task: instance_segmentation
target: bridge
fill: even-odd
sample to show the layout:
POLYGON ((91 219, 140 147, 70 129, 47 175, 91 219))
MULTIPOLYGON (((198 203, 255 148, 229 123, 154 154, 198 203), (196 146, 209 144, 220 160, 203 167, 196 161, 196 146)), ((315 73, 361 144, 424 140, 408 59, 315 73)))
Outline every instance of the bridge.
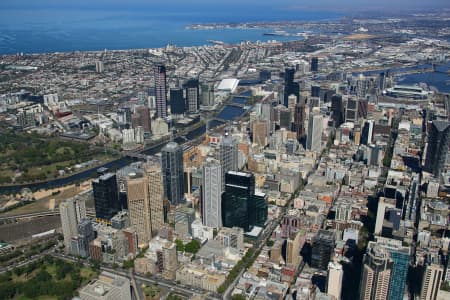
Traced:
MULTIPOLYGON (((59 210, 50 210, 46 211, 38 212, 35 213, 23 214, 7 216, 2 216, 0 217, 0 221, 9 220, 13 220, 30 218, 34 218, 50 216, 61 215, 60 214, 59 210)), ((94 209, 86 209, 86 215, 90 217, 95 217, 95 213, 94 209)))

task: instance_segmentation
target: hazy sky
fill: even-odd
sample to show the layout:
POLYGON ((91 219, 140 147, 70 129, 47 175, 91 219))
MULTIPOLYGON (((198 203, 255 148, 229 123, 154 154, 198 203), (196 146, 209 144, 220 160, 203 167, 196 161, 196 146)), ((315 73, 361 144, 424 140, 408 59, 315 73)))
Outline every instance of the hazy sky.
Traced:
POLYGON ((342 10, 352 11, 357 10, 383 9, 387 11, 394 9, 399 11, 415 9, 438 8, 450 8, 450 0, 163 0, 64 0, 0 0, 0 9, 30 8, 34 9, 39 8, 45 9, 50 8, 80 8, 85 9, 94 8, 105 9, 112 8, 137 9, 142 8, 149 9, 153 6, 166 7, 178 6, 195 8, 196 7, 210 8, 219 7, 236 7, 253 5, 263 7, 285 9, 342 10))

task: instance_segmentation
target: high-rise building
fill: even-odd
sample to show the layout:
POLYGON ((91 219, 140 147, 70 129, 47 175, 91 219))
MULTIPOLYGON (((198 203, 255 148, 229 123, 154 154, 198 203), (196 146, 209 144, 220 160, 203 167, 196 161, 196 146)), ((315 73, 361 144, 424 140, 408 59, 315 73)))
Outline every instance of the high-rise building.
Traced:
POLYGON ((450 122, 446 121, 436 120, 432 122, 428 137, 428 145, 426 149, 426 157, 425 161, 424 170, 431 173, 436 176, 439 176, 444 169, 447 158, 449 154, 450 138, 450 122))
POLYGON ((173 205, 177 205, 184 202, 184 178, 183 155, 183 151, 181 147, 175 142, 170 142, 164 146, 161 151, 162 168, 164 187, 165 191, 165 195, 171 203, 173 205))
POLYGON ((295 230, 297 231, 292 232, 288 238, 286 242, 286 265, 295 267, 296 269, 299 265, 301 260, 300 251, 301 241, 300 243, 301 233, 299 230, 295 230))
POLYGON ((225 190, 222 196, 222 222, 224 227, 232 227, 236 226, 248 231, 254 226, 259 226, 267 220, 267 199, 265 194, 255 193, 255 179, 254 174, 242 172, 230 171, 226 173, 225 182, 225 190))
POLYGON ((248 216, 248 203, 254 193, 255 185, 255 179, 253 174, 233 171, 228 171, 225 176, 225 190, 222 196, 222 221, 224 227, 239 227, 244 229, 245 232, 250 231, 250 224, 248 216))
POLYGON ((284 78, 285 83, 284 84, 284 96, 283 103, 285 107, 289 107, 289 102, 288 100, 289 96, 294 95, 297 97, 297 100, 300 99, 300 87, 299 83, 295 82, 294 83, 295 69, 291 68, 292 69, 285 69, 284 78))
POLYGON ((387 209, 392 208, 396 209, 396 200, 390 198, 380 197, 378 203, 378 204, 375 227, 374 232, 375 235, 381 235, 384 221, 385 217, 385 213, 387 209))
POLYGON ((93 231, 92 221, 88 219, 82 219, 79 223, 77 227, 78 235, 78 253, 75 254, 82 257, 88 257, 89 255, 89 243, 93 240, 95 239, 94 230, 93 231))
POLYGON ((199 81, 196 79, 189 79, 183 86, 185 90, 186 108, 188 113, 198 113, 200 106, 200 100, 199 81))
POLYGON ((86 218, 85 200, 81 198, 75 198, 71 198, 61 203, 59 206, 62 228, 64 239, 65 250, 67 254, 72 251, 70 251, 71 245, 71 241, 72 237, 78 235, 78 225, 82 220, 86 218))
POLYGON ((215 102, 214 88, 214 84, 213 83, 209 83, 207 84, 201 84, 201 105, 206 106, 210 106, 208 107, 214 106, 215 102))
POLYGON ((311 97, 320 97, 320 92, 321 90, 320 85, 311 85, 311 97))
POLYGON ((218 228, 222 226, 221 217, 222 216, 221 209, 222 181, 222 167, 219 161, 211 160, 206 162, 203 166, 202 179, 202 219, 205 226, 211 227, 218 228))
POLYGON ((244 248, 244 232, 242 228, 236 227, 231 228, 223 227, 218 233, 216 239, 218 241, 222 244, 223 247, 227 247, 234 248, 238 250, 243 250, 244 248))
POLYGON ((150 217, 152 236, 155 236, 164 225, 164 209, 163 205, 164 201, 164 187, 162 174, 160 165, 155 163, 153 163, 144 165, 144 169, 148 182, 148 187, 149 205, 150 217))
POLYGON ((157 117, 163 119, 167 117, 167 102, 166 73, 166 69, 164 65, 159 65, 154 67, 155 94, 156 108, 157 117))
POLYGON ((253 136, 253 143, 255 143, 261 147, 263 147, 267 146, 268 142, 269 135, 268 128, 268 121, 264 120, 256 120, 253 124, 252 128, 253 136))
POLYGON ((389 285, 391 278, 393 263, 388 252, 384 249, 373 242, 369 242, 366 254, 364 255, 361 281, 360 286, 360 300, 388 299, 389 285))
POLYGON ((355 123, 358 119, 358 100, 351 98, 350 97, 347 101, 347 103, 345 113, 345 122, 351 122, 355 123))
POLYGON ((421 293, 420 300, 436 300, 438 291, 439 291, 442 280, 443 280, 444 270, 443 266, 435 264, 430 264, 432 265, 427 265, 423 279, 421 293))
POLYGON ((229 171, 238 171, 238 149, 237 144, 232 137, 227 131, 224 136, 220 140, 219 144, 218 159, 222 166, 222 190, 225 185, 225 174, 229 171))
POLYGON ((330 262, 328 265, 327 291, 327 294, 335 297, 336 300, 340 300, 341 298, 342 287, 343 275, 344 274, 342 265, 340 263, 336 262, 330 262))
POLYGON ((171 88, 170 91, 170 104, 171 114, 176 115, 180 115, 184 114, 186 109, 185 104, 185 102, 183 94, 183 90, 180 88, 171 88))
POLYGON ((312 57, 311 60, 310 71, 313 72, 318 72, 319 68, 319 61, 318 57, 312 57))
POLYGON ((151 238, 152 234, 151 222, 150 207, 148 189, 148 182, 146 177, 141 174, 132 173, 128 175, 126 181, 128 201, 128 206, 130 218, 130 224, 135 228, 138 240, 138 245, 141 247, 147 244, 151 238))
POLYGON ((136 128, 140 126, 142 127, 145 133, 150 133, 151 131, 151 124, 150 109, 146 106, 140 106, 136 107, 135 112, 132 117, 132 124, 133 128, 136 128))
POLYGON ((410 255, 410 248, 402 246, 402 241, 379 237, 374 241, 369 242, 365 256, 363 261, 364 263, 360 289, 360 299, 368 300, 379 299, 400 300, 404 298, 410 255))
POLYGON ((343 115, 343 105, 342 96, 337 94, 332 96, 331 101, 331 106, 332 118, 334 122, 334 126, 337 128, 342 124, 344 120, 343 115))
POLYGON ((96 218, 103 220, 109 220, 116 214, 121 210, 121 207, 118 194, 118 187, 115 173, 107 173, 106 170, 100 169, 99 168, 98 173, 102 175, 98 178, 92 181, 94 201, 96 216, 96 218))
POLYGON ((104 63, 101 61, 96 61, 96 72, 99 73, 103 73, 104 71, 104 63))
POLYGON ((326 230, 320 230, 315 237, 312 248, 311 262, 311 266, 322 270, 326 270, 327 268, 333 253, 334 253, 335 241, 336 237, 334 231, 326 230))
POLYGON ((175 279, 176 271, 178 267, 178 259, 177 255, 176 244, 171 242, 167 242, 162 248, 163 266, 163 277, 166 279, 170 280, 174 280, 175 279))
POLYGON ((308 122, 308 131, 306 147, 308 150, 317 152, 321 150, 321 143, 323 127, 323 118, 318 108, 314 108, 312 112, 310 114, 308 122))
POLYGON ((299 103, 295 106, 294 121, 294 127, 293 129, 296 133, 297 140, 298 139, 302 138, 305 134, 305 125, 304 127, 305 119, 305 107, 303 104, 299 103))
POLYGON ((264 227, 267 220, 268 212, 268 197, 265 193, 259 192, 255 192, 248 204, 249 209, 248 210, 248 215, 249 221, 251 226, 255 226, 264 227))

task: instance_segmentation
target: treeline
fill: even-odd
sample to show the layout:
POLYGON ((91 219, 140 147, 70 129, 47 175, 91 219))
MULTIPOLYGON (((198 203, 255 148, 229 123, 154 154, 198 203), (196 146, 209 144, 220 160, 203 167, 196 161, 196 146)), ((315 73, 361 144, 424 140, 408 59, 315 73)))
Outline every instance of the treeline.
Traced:
POLYGON ((83 279, 80 266, 76 265, 60 260, 55 260, 49 256, 44 259, 10 271, 0 276, 0 299, 13 299, 22 296, 32 299, 35 299, 41 296, 52 296, 58 299, 71 299, 76 291, 83 283, 83 279), (48 272, 48 267, 52 267, 55 270, 53 275, 48 272), (25 276, 26 280, 14 280, 15 277, 25 276))
POLYGON ((234 266, 227 277, 225 281, 218 289, 218 293, 223 294, 231 283, 236 279, 242 269, 244 268, 246 269, 252 265, 259 253, 255 253, 253 249, 249 249, 242 259, 234 266))

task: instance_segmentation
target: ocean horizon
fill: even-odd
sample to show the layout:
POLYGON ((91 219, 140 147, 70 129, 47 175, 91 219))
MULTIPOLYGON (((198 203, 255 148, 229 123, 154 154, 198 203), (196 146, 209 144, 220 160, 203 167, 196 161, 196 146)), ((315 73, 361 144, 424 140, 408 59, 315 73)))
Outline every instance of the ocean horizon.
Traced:
POLYGON ((232 28, 222 29, 186 29, 186 26, 193 24, 220 23, 266 22, 287 21, 307 21, 334 20, 340 18, 343 14, 327 11, 323 12, 256 9, 250 12, 237 9, 209 10, 189 10, 184 7, 179 7, 169 10, 165 8, 142 11, 115 9, 102 10, 97 8, 85 9, 35 9, 23 8, 1 9, 0 14, 0 55, 4 55, 22 53, 26 54, 83 51, 119 50, 161 48, 169 44, 182 47, 207 45, 209 40, 219 40, 233 45, 242 41, 266 41, 271 40, 284 41, 301 39, 301 37, 286 36, 265 36, 264 33, 271 32, 269 28, 245 29, 232 28))

